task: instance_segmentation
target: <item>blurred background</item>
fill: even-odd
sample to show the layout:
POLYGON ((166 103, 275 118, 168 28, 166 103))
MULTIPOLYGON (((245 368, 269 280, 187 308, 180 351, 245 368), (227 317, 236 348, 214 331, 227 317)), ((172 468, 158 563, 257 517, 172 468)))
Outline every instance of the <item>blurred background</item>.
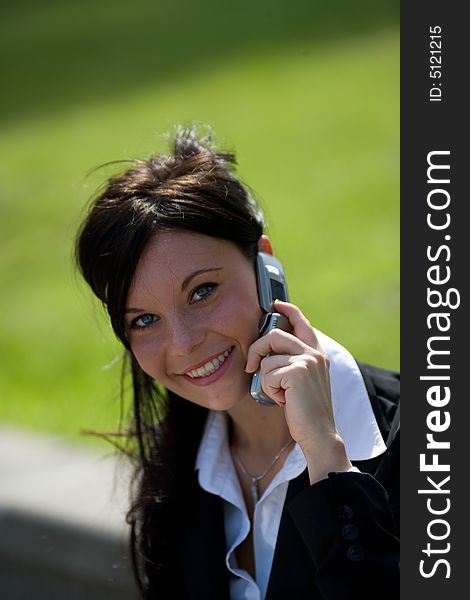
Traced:
POLYGON ((292 300, 302 308, 314 325, 345 345, 358 359, 393 369, 399 367, 399 0, 348 2, 245 0, 229 3, 212 0, 143 1, 103 0, 22 0, 3 6, 0 33, 2 65, 0 107, 0 241, 1 294, 0 299, 0 424, 53 433, 88 444, 97 442, 79 433, 83 430, 116 430, 119 413, 119 349, 107 322, 73 268, 73 239, 91 196, 110 171, 89 172, 96 166, 111 160, 142 157, 167 148, 163 134, 179 123, 202 122, 212 125, 223 145, 237 152, 241 179, 247 182, 265 209, 275 252, 285 265, 292 300))

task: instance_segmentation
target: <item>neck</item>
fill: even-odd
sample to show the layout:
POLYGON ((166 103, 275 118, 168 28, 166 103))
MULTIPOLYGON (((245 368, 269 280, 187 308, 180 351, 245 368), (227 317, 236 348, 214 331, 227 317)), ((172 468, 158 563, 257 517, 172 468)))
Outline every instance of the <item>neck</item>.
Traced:
POLYGON ((267 407, 259 404, 249 396, 242 402, 232 409, 228 410, 230 429, 230 444, 240 452, 271 460, 285 443, 289 441, 290 435, 285 416, 284 409, 279 407, 267 407))

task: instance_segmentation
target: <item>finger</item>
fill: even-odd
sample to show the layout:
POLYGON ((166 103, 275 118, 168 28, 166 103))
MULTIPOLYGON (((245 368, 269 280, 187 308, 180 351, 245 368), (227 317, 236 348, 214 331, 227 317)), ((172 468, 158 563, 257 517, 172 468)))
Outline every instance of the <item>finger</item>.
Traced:
POLYGON ((283 389, 287 389, 304 381, 311 381, 315 383, 314 387, 319 389, 321 386, 328 390, 330 386, 329 367, 329 362, 326 356, 318 351, 311 349, 309 355, 294 356, 274 355, 266 357, 261 361, 260 368, 262 377, 266 378, 274 376, 283 377, 282 382, 279 378, 280 385, 283 389), (285 378, 289 375, 289 381, 285 378))
POLYGON ((278 368, 274 368, 262 374, 262 387, 266 394, 275 401, 278 405, 283 406, 286 404, 286 392, 291 388, 292 382, 292 364, 287 364, 278 368))
POLYGON ((277 355, 281 354, 290 355, 301 354, 309 348, 304 343, 293 335, 286 332, 280 329, 273 329, 272 331, 258 339, 251 345, 248 351, 245 372, 254 372, 259 366, 262 359, 272 353, 277 355))
POLYGON ((266 394, 278 403, 284 404, 289 402, 289 397, 296 397, 299 401, 302 397, 308 400, 309 412, 315 415, 315 420, 319 423, 325 419, 330 423, 334 423, 333 412, 331 402, 329 379, 327 371, 321 378, 310 376, 304 359, 299 360, 295 357, 291 357, 288 364, 263 373, 264 365, 262 372, 262 387, 266 394))
POLYGON ((279 406, 282 407, 286 404, 285 391, 280 383, 279 373, 279 369, 283 368, 289 364, 289 356, 274 356, 264 358, 260 365, 261 373, 262 390, 279 406))
POLYGON ((314 348, 322 351, 321 346, 312 326, 308 320, 298 307, 290 303, 278 300, 274 300, 273 307, 275 311, 280 313, 287 317, 293 328, 293 334, 305 343, 314 348))
POLYGON ((288 366, 293 357, 290 355, 272 355, 263 358, 260 363, 261 383, 263 391, 280 407, 284 406, 286 402, 283 388, 276 385, 267 387, 266 376, 275 375, 275 371, 285 366, 288 366))
POLYGON ((329 362, 326 355, 314 349, 309 348, 309 355, 286 355, 274 354, 264 357, 260 363, 260 368, 263 375, 267 375, 272 371, 300 363, 308 366, 312 374, 318 373, 329 381, 329 362))
POLYGON ((260 367, 263 374, 267 374, 274 370, 287 366, 295 360, 295 356, 284 354, 273 354, 263 358, 260 363, 260 367))

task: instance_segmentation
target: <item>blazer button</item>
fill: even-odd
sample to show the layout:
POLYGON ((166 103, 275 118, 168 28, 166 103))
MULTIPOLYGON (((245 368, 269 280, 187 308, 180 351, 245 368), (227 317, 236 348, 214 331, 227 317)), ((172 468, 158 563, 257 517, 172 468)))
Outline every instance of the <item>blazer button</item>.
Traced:
POLYGON ((338 515, 341 520, 350 520, 354 517, 354 513, 353 509, 349 506, 345 505, 346 506, 340 506, 338 509, 338 515))
POLYGON ((363 551, 362 547, 358 545, 352 545, 348 548, 347 555, 349 560, 356 562, 362 560, 364 554, 363 551))
POLYGON ((342 534, 345 539, 351 541, 356 540, 358 536, 358 530, 356 526, 352 524, 346 524, 342 529, 342 534))

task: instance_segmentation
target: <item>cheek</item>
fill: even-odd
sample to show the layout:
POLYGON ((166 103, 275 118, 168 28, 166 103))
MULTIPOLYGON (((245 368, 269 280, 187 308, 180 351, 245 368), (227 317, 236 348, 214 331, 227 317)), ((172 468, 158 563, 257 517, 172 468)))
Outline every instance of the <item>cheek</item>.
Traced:
POLYGON ((163 369, 163 352, 159 350, 159 346, 149 335, 148 339, 144 337, 131 341, 131 349, 136 360, 143 371, 152 377, 158 379, 160 376, 163 369))
POLYGON ((220 306, 218 311, 208 311, 207 315, 211 322, 211 328, 236 339, 243 344, 251 344, 258 336, 258 325, 262 315, 262 312, 259 306, 257 296, 246 294, 242 296, 239 294, 233 294, 230 298, 220 306))

